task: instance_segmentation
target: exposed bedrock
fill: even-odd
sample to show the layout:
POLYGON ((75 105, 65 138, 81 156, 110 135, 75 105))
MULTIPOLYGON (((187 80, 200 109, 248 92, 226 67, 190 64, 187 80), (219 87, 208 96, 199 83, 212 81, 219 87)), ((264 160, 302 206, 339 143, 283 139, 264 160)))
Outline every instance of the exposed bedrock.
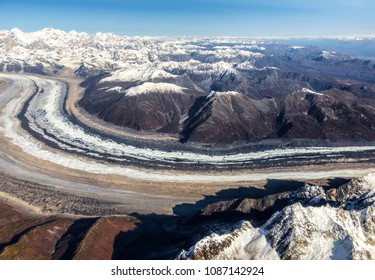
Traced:
POLYGON ((2 226, 0 233, 0 259, 171 259, 175 258, 186 259, 373 259, 375 254, 374 241, 374 174, 357 179, 350 180, 334 179, 320 185, 302 182, 271 180, 262 188, 248 186, 235 189, 222 190, 193 204, 181 204, 174 207, 174 215, 142 215, 134 213, 131 217, 112 216, 102 217, 87 217, 35 216, 25 213, 6 203, 0 202, 0 222, 2 226))
MULTIPOLYGON (((207 138, 213 143, 229 143, 233 139, 239 142, 242 136, 248 139, 264 139, 282 133, 284 138, 293 138, 288 141, 265 141, 253 145, 233 147, 228 151, 226 147, 211 150, 182 144, 172 140, 160 143, 148 139, 143 141, 114 136, 83 124, 65 110, 68 85, 60 81, 20 75, 2 75, 5 79, 14 81, 4 92, 3 101, 7 103, 0 118, 3 134, 25 153, 62 166, 103 174, 116 174, 144 180, 198 181, 196 180, 227 181, 233 180, 233 176, 205 174, 192 177, 188 174, 166 174, 153 169, 173 168, 175 170, 219 170, 257 168, 315 165, 319 160, 319 165, 349 162, 364 163, 373 161, 374 147, 371 142, 355 141, 342 142, 338 145, 323 141, 330 138, 318 131, 319 126, 331 123, 333 136, 337 136, 337 128, 356 140, 370 139, 373 135, 371 129, 371 99, 364 105, 355 95, 335 90, 326 91, 319 93, 305 88, 290 95, 283 102, 268 98, 257 100, 236 92, 212 92, 207 96, 197 97, 197 101, 179 123, 181 142, 185 140, 207 138), (346 122, 352 120, 348 114, 349 118, 337 118, 337 112, 341 115, 343 110, 354 114, 361 109, 361 122, 357 122, 355 127, 347 131, 346 122), (294 139, 299 132, 322 140, 318 142, 294 139), (346 104, 357 101, 356 106, 343 106, 335 103, 338 98, 334 94, 346 97, 340 101, 346 104), (152 171, 135 168, 129 169, 123 164, 129 164, 141 167, 153 167, 152 171), (297 111, 304 115, 304 125, 298 125, 301 120, 297 111), (225 120, 230 121, 230 126, 225 126, 225 120), (326 110, 326 106, 332 106, 332 110, 326 110), (300 101, 296 107, 294 100, 300 101), (267 116, 273 116, 269 122, 267 116), (48 147, 54 148, 52 152, 48 147)), ((143 90, 154 91, 154 84, 148 83, 127 90, 128 98, 137 98, 144 95, 157 96, 152 94, 142 94, 143 90)), ((175 85, 161 83, 157 87, 182 96, 191 94, 175 85)), ((267 174, 244 173, 234 175, 236 181, 258 177, 268 178, 267 174)), ((280 172, 279 176, 285 176, 290 172, 280 172)), ((324 174, 316 173, 315 177, 324 174)), ((351 174, 358 173, 355 169, 351 174)))
MULTIPOLYGON (((128 97, 115 95, 106 97, 102 100, 94 101, 96 102, 110 103, 109 107, 103 107, 103 110, 98 113, 98 117, 106 121, 113 123, 117 125, 135 129, 141 131, 165 132, 170 133, 177 133, 179 128, 179 122, 182 115, 186 114, 188 110, 191 106, 195 99, 195 95, 167 93, 154 93, 152 94, 133 96, 128 97)), ((91 109, 92 112, 97 108, 88 106, 83 101, 79 104, 91 109)))
POLYGON ((362 178, 352 180, 337 187, 325 187, 313 185, 306 185, 293 191, 288 191, 270 195, 260 198, 235 199, 214 203, 205 207, 201 213, 205 218, 212 217, 216 219, 216 223, 209 226, 205 233, 186 250, 182 250, 177 257, 181 259, 314 259, 318 260, 327 259, 374 259, 375 254, 374 237, 374 175, 370 174, 362 178), (225 223, 220 219, 225 218, 225 223))
MULTIPOLYGON (((339 140, 375 140, 375 129, 372 124, 375 117, 375 89, 372 84, 358 82, 340 83, 336 78, 322 78, 269 68, 255 71, 238 71, 236 75, 227 73, 214 77, 206 77, 201 80, 191 75, 189 80, 196 84, 193 90, 184 89, 180 92, 160 89, 159 83, 144 83, 136 84, 123 81, 99 83, 89 87, 79 103, 85 110, 110 123, 146 132, 164 132, 179 135, 181 142, 195 142, 215 144, 230 144, 243 141, 257 141, 263 139, 276 138, 321 139, 334 141, 339 140), (140 90, 137 95, 130 93, 134 87, 140 90), (209 87, 205 85, 208 78, 211 82, 209 87), (195 91, 199 87, 204 91, 195 91), (156 87, 150 89, 146 86, 156 87)), ((168 81, 180 88, 181 79, 168 81)))

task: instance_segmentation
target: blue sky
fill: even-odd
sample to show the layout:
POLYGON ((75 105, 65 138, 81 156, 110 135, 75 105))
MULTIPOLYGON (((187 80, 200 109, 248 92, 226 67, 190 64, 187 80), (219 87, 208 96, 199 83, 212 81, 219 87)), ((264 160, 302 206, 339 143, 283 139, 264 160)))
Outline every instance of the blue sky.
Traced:
POLYGON ((0 29, 10 29, 16 27, 24 31, 33 31, 46 27, 60 28, 67 31, 71 30, 84 31, 89 33, 102 32, 111 32, 124 35, 177 36, 305 36, 355 35, 375 33, 375 0, 229 0, 109 0, 105 1, 95 0, 0 0, 0 29))

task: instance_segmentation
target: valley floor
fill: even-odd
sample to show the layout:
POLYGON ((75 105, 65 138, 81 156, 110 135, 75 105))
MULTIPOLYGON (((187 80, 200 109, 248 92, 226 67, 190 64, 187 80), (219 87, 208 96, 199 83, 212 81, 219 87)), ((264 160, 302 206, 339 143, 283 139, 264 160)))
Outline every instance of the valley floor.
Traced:
MULTIPOLYGON (((371 143, 359 145, 308 147, 278 147, 274 149, 244 151, 226 154, 222 152, 213 154, 191 150, 176 151, 167 149, 163 145, 158 149, 158 141, 152 141, 153 147, 145 146, 130 138, 117 138, 109 131, 100 131, 100 127, 91 122, 92 128, 85 118, 76 109, 76 99, 80 97, 78 81, 68 77, 47 78, 40 76, 1 74, 0 103, 0 169, 3 174, 29 184, 30 191, 35 190, 36 197, 59 197, 56 193, 69 195, 79 201, 83 198, 92 201, 93 206, 100 201, 113 206, 106 206, 106 214, 135 212, 142 213, 162 213, 171 214, 174 206, 180 203, 197 201, 206 195, 211 195, 222 189, 236 188, 257 182, 260 187, 268 179, 295 180, 322 179, 326 178, 343 177, 347 178, 356 177, 375 171, 373 164, 375 148, 371 143)), ((63 202, 64 209, 55 206, 56 199, 37 202, 18 193, 19 198, 50 212, 75 214, 76 209, 63 202)), ((15 188, 2 189, 3 193, 15 195, 15 188)), ((89 215, 90 211, 86 209, 83 214, 89 215)))

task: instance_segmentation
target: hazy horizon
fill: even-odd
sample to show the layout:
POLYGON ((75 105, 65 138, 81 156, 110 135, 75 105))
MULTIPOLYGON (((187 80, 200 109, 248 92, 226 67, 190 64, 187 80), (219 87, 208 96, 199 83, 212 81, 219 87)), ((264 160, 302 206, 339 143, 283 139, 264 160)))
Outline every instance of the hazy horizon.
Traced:
POLYGON ((81 31, 73 29, 67 30, 50 26, 42 27, 43 28, 28 31, 20 28, 16 26, 8 29, 0 29, 0 31, 7 31, 18 30, 24 33, 31 33, 40 31, 45 29, 49 29, 58 30, 68 33, 70 32, 85 33, 90 36, 101 33, 114 34, 119 36, 132 37, 138 37, 161 38, 173 38, 212 39, 218 38, 227 39, 252 39, 287 40, 285 41, 297 39, 306 40, 330 39, 351 38, 367 38, 365 37, 375 38, 375 33, 361 34, 332 35, 318 36, 320 35, 310 36, 307 35, 303 36, 239 36, 219 35, 215 36, 205 35, 159 35, 152 36, 148 35, 132 35, 122 34, 114 32, 108 31, 107 32, 103 31, 91 32, 81 31))
POLYGON ((375 33, 375 19, 372 14, 375 9, 375 1, 367 0, 356 1, 342 0, 319 0, 311 1, 283 0, 266 1, 261 3, 254 0, 200 0, 182 0, 178 1, 164 0, 159 1, 143 0, 112 0, 106 1, 100 0, 60 1, 52 0, 20 1, 0 0, 0 29, 7 29, 18 28, 25 32, 31 32, 47 27, 70 31, 85 32, 91 34, 99 32, 109 32, 127 36, 176 37, 265 37, 288 38, 354 36, 364 36, 375 33))

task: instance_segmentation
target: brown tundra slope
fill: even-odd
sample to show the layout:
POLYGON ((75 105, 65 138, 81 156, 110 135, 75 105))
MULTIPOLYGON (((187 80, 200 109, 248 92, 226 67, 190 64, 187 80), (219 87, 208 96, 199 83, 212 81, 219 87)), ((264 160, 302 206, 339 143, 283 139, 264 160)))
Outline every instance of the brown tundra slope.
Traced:
POLYGON ((77 218, 65 218, 60 216, 36 215, 27 214, 4 202, 0 202, 0 260, 29 260, 42 259, 46 260, 53 259, 111 259, 113 254, 115 239, 121 233, 129 231, 135 228, 135 220, 127 217, 77 218))
MULTIPOLYGON (((279 70, 259 71, 254 78, 254 73, 243 73, 228 77, 225 73, 221 76, 212 78, 211 87, 206 90, 195 84, 193 90, 180 86, 181 81, 177 79, 168 84, 176 86, 176 91, 165 90, 157 83, 146 82, 140 85, 128 85, 128 90, 107 92, 94 86, 86 89, 86 93, 79 103, 85 110, 109 123, 145 132, 161 132, 176 135, 183 144, 187 141, 214 144, 230 144, 238 142, 251 142, 263 139, 278 138, 337 141, 338 140, 375 140, 375 129, 373 125, 375 117, 375 86, 367 82, 324 77, 316 78, 286 72, 279 70), (133 94, 132 88, 136 88, 137 94, 133 94)), ((105 85, 109 86, 108 82, 100 85, 105 85)), ((117 86, 116 82, 110 86, 117 86)))

